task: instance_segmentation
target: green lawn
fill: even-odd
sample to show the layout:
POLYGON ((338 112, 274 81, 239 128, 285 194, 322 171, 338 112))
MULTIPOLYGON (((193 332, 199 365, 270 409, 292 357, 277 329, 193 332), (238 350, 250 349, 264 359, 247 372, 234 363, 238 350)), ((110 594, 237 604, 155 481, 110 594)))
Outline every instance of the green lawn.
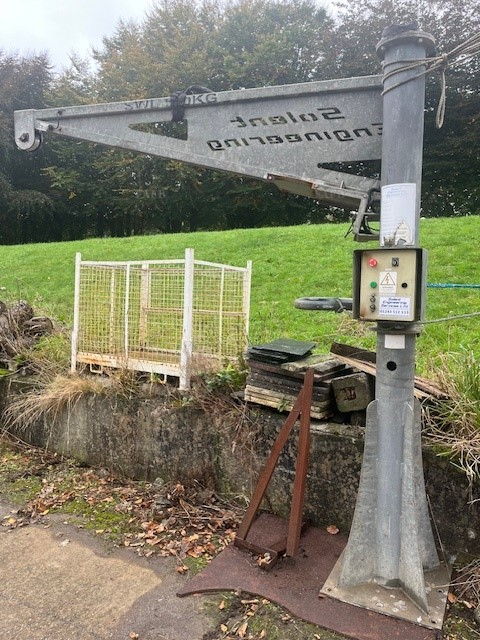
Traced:
MULTIPOLYGON (((361 326, 349 320, 345 314, 319 313, 295 310, 293 300, 300 296, 351 296, 351 251, 362 246, 349 239, 343 239, 347 225, 326 224, 302 226, 105 239, 93 239, 73 242, 4 246, 0 253, 0 295, 7 299, 24 298, 34 303, 36 307, 68 324, 72 319, 74 255, 79 250, 85 259, 126 260, 181 258, 186 247, 194 247, 197 258, 243 266, 249 258, 253 261, 251 328, 251 341, 257 342, 281 336, 318 340, 320 349, 327 348, 333 338, 373 347, 374 337, 361 326)), ((480 215, 456 219, 429 219, 421 222, 422 243, 429 251, 429 282, 480 283, 480 250, 479 245, 480 215)), ((456 321, 428 326, 419 341, 420 367, 423 371, 432 368, 432 360, 441 353, 472 349, 480 355, 480 318, 456 321)), ((427 319, 480 310, 480 290, 433 290, 428 291, 427 319)))

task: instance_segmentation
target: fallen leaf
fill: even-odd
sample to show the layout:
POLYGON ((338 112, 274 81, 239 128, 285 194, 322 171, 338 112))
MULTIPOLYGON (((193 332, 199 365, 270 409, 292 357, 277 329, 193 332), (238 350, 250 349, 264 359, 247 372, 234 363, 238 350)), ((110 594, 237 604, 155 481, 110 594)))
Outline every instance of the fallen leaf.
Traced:
POLYGON ((256 562, 259 567, 263 567, 268 565, 271 561, 271 556, 268 552, 263 555, 258 557, 256 561, 256 562))
POLYGON ((338 534, 339 530, 335 525, 328 525, 326 529, 329 534, 334 535, 338 534))
POLYGON ((176 571, 181 574, 182 574, 188 571, 188 567, 185 565, 180 565, 176 567, 176 571))
POLYGON ((228 632, 228 628, 225 624, 221 624, 220 626, 220 630, 224 633, 227 633, 228 632))
POLYGON ((130 632, 129 634, 129 638, 132 640, 138 640, 140 635, 134 632, 130 632))
POLYGON ((457 602, 457 597, 454 593, 450 592, 449 592, 447 596, 447 598, 450 603, 453 603, 457 602))
POLYGON ((218 607, 221 611, 222 610, 225 608, 225 602, 226 601, 222 600, 219 605, 218 607))
POLYGON ((259 635, 260 638, 264 638, 266 635, 266 630, 264 629, 262 629, 259 635))
POLYGON ((241 638, 243 638, 245 637, 248 626, 248 622, 244 622, 238 629, 237 631, 237 635, 241 638))
POLYGON ((194 534, 186 538, 187 543, 188 542, 192 542, 198 540, 200 536, 198 534, 194 534))

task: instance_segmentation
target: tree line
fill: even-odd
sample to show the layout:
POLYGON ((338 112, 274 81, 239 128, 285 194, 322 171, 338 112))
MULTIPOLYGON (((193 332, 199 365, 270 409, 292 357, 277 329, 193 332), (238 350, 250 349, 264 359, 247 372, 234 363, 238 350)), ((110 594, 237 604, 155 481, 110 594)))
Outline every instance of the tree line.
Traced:
MULTIPOLYGON (((374 49, 385 26, 413 21, 435 36, 440 51, 447 52, 480 28, 477 0, 353 0, 338 3, 333 16, 313 0, 204 0, 195 4, 188 0, 159 0, 140 22, 119 22, 113 35, 104 39, 101 47, 93 52, 95 71, 91 71, 87 62, 73 56, 70 64, 61 74, 53 74, 47 53, 24 57, 0 50, 0 243, 5 244, 108 236, 312 223, 332 218, 332 211, 311 200, 278 192, 273 186, 249 179, 142 155, 51 136, 38 152, 29 155, 16 150, 13 137, 13 110, 138 99, 168 95, 192 85, 204 85, 214 91, 319 80, 377 73, 381 68, 374 49)), ((427 78, 423 213, 426 217, 475 214, 480 208, 479 166, 480 60, 475 57, 466 64, 447 71, 447 107, 444 127, 436 130, 434 116, 439 94, 438 77, 427 78)), ((378 161, 340 167, 368 175, 379 175, 378 161)), ((334 212, 334 218, 345 219, 345 213, 334 212)))

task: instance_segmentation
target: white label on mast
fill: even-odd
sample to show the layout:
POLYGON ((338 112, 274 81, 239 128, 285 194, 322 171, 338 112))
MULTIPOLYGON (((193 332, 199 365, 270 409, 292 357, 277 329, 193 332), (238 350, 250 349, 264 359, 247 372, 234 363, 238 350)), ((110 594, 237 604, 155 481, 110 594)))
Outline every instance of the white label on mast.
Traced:
POLYGON ((380 242, 382 246, 395 246, 399 245, 408 246, 414 245, 415 237, 414 231, 415 227, 416 203, 416 183, 400 183, 382 186, 381 202, 380 242))
POLYGON ((379 313, 378 311, 379 318, 384 318, 395 317, 395 319, 408 319, 410 315, 410 298, 406 297, 389 296, 385 297, 380 297, 379 313))

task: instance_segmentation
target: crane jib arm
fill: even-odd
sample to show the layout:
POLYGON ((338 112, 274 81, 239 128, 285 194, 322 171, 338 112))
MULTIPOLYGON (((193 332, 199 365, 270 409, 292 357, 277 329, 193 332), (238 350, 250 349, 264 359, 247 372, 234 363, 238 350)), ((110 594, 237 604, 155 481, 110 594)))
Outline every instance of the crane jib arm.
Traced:
MULTIPOLYGON (((343 205, 352 207, 358 205, 357 191, 364 193, 377 181, 323 169, 321 164, 381 159, 382 107, 382 84, 380 75, 257 88, 185 95, 183 140, 169 135, 157 124, 172 121, 172 97, 165 97, 121 102, 20 111, 15 111, 15 140, 20 149, 31 151, 37 149, 44 132, 80 139, 246 176, 270 180, 285 190, 327 201, 322 195, 322 181, 333 182, 337 190, 352 188, 351 203, 347 194, 343 205), (305 185, 299 191, 299 182, 305 185)), ((340 196, 337 206, 343 206, 340 196)))

